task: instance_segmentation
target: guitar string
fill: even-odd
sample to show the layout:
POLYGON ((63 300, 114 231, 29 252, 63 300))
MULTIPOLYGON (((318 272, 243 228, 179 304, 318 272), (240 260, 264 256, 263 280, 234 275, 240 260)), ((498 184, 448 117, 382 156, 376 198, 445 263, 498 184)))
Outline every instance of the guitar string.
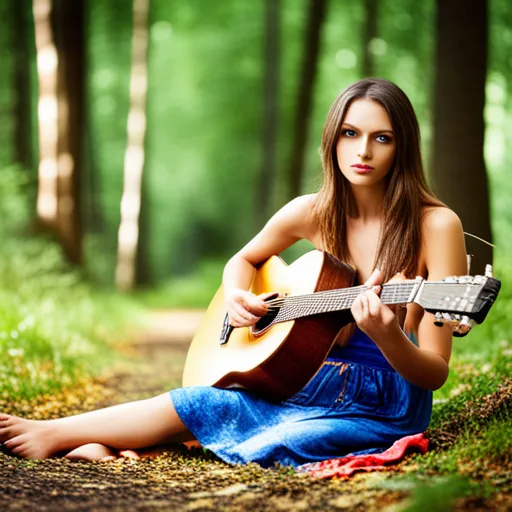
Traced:
MULTIPOLYGON (((349 305, 361 294, 349 294, 351 295, 329 296, 317 297, 305 296, 298 298, 296 297, 292 298, 290 297, 266 303, 273 307, 282 307, 285 305, 296 306, 302 304, 320 304, 324 303, 330 299, 331 302, 336 301, 338 304, 349 305)), ((392 304, 407 303, 411 293, 404 293, 397 296, 389 297, 382 297, 383 302, 387 304, 392 304)))
MULTIPOLYGON (((275 318, 277 320, 284 321, 329 311, 344 309, 348 309, 350 304, 360 293, 355 293, 345 294, 341 296, 342 302, 339 301, 340 295, 337 290, 336 293, 317 293, 316 296, 296 296, 293 298, 286 298, 285 303, 285 307, 279 310, 275 318), (322 295, 321 299, 318 295, 322 295), (326 298, 331 300, 325 300, 326 298)), ((406 302, 410 294, 408 293, 406 297, 404 293, 403 298, 397 298, 397 302, 406 302)), ((359 287, 360 292, 367 287, 359 287)), ((396 291, 396 287, 395 289, 391 291, 396 291)))
MULTIPOLYGON (((268 302, 271 306, 270 310, 275 311, 286 307, 287 313, 279 315, 288 317, 292 312, 304 313, 304 307, 309 314, 323 312, 327 312, 338 309, 348 309, 352 301, 365 290, 365 285, 348 289, 322 291, 312 294, 278 298, 268 302)), ((445 286, 445 290, 437 291, 435 287, 430 287, 424 298, 438 302, 440 309, 463 312, 471 311, 474 296, 465 297, 468 301, 465 307, 453 303, 451 308, 446 300, 447 294, 454 288, 458 289, 465 288, 467 293, 477 283, 450 283, 440 282, 445 286)), ((384 285, 381 299, 386 300, 386 296, 393 303, 406 303, 416 282, 398 283, 394 285, 384 285), (398 297, 395 296, 398 289, 398 297)), ((435 284, 431 282, 426 284, 435 284)))
MULTIPOLYGON (((295 299, 314 298, 316 295, 319 299, 330 298, 339 298, 343 299, 348 298, 354 298, 358 296, 368 288, 365 287, 357 287, 357 291, 353 292, 329 293, 330 291, 315 292, 315 294, 311 294, 297 295, 289 297, 283 297, 277 298, 267 302, 267 304, 274 304, 285 300, 288 301, 295 299)), ((409 289, 400 295, 406 298, 411 294, 409 289)), ((384 292, 385 296, 390 295, 388 288, 384 292)), ((393 290, 390 291, 393 293, 393 290)))
MULTIPOLYGON (((336 290, 330 290, 319 292, 312 294, 297 295, 289 297, 280 297, 267 302, 267 304, 274 305, 292 301, 336 299, 347 300, 354 299, 368 289, 364 286, 359 286, 348 289, 336 290)), ((394 297, 389 300, 404 300, 408 298, 412 289, 416 283, 409 283, 400 285, 400 288, 395 285, 385 285, 381 297, 385 299, 389 297, 392 293, 394 297), (398 297, 395 297, 397 290, 401 292, 398 297)))
MULTIPOLYGON (((318 297, 318 299, 332 298, 343 299, 352 299, 358 296, 367 287, 356 287, 349 290, 357 290, 353 292, 346 293, 346 289, 342 289, 340 294, 337 290, 331 290, 319 292, 312 294, 297 295, 289 297, 280 297, 267 302, 270 305, 282 304, 286 301, 292 301, 292 299, 298 299, 300 300, 318 297), (337 292, 335 293, 328 293, 330 292, 337 292)), ((436 298, 441 297, 445 297, 447 293, 451 292, 453 287, 457 289, 475 287, 475 284, 469 283, 462 284, 452 283, 443 283, 444 290, 437 291, 435 288, 425 287, 421 296, 436 298)), ((395 295, 397 288, 390 290, 387 285, 380 298, 389 299, 389 295, 393 294, 392 300, 405 299, 410 296, 412 284, 397 297, 395 295)), ((476 285, 478 289, 482 285, 476 285)), ((426 283, 427 285, 432 283, 426 283)))

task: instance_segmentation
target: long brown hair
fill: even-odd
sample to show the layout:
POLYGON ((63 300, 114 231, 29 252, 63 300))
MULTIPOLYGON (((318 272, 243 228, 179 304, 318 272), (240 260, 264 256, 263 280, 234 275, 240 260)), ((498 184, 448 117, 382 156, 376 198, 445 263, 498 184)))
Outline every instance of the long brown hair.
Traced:
POLYGON ((347 216, 356 216, 357 212, 355 202, 349 182, 343 175, 338 164, 336 148, 341 132, 341 127, 349 107, 354 100, 364 98, 378 102, 387 110, 395 134, 396 152, 392 168, 387 176, 388 184, 384 199, 380 236, 374 265, 382 270, 385 281, 401 270, 408 277, 414 277, 417 270, 420 251, 422 214, 427 206, 445 206, 432 193, 426 182, 421 154, 419 125, 413 108, 405 93, 391 81, 378 78, 366 78, 355 83, 341 92, 335 100, 327 115, 323 130, 321 151, 324 179, 323 185, 317 196, 315 208, 325 249, 342 261, 350 261, 347 240, 347 216))

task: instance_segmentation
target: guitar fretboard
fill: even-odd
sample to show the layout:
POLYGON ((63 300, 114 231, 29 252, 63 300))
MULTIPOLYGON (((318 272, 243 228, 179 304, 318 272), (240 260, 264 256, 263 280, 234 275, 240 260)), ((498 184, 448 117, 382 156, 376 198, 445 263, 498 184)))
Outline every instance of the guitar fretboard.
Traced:
MULTIPOLYGON (((275 322, 283 322, 311 315, 330 312, 348 310, 352 305, 356 297, 365 292, 368 288, 363 285, 355 287, 323 291, 310 294, 292 296, 283 298, 281 307, 275 319, 275 322)), ((410 297, 413 290, 418 284, 415 280, 414 281, 383 285, 380 297, 381 301, 385 304, 404 304, 410 301, 410 297)))

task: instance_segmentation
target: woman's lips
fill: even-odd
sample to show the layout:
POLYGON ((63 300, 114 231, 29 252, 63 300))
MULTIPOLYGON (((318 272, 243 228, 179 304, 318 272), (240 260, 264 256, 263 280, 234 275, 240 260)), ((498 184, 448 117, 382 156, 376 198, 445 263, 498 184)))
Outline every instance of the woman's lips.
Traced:
POLYGON ((356 164, 351 166, 353 168, 354 168, 356 172, 361 173, 366 173, 374 169, 373 167, 366 165, 356 164))

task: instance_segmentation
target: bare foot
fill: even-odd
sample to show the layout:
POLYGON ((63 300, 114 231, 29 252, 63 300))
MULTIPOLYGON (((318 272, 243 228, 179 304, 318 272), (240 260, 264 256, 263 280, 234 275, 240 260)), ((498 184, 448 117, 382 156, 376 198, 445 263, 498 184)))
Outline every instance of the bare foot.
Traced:
POLYGON ((128 458, 138 460, 140 459, 138 452, 128 449, 124 449, 126 450, 121 450, 120 449, 119 454, 121 457, 128 458))
POLYGON ((34 459, 42 459, 50 457, 58 452, 59 448, 57 442, 54 429, 51 424, 51 421, 43 421, 29 420, 5 414, 0 414, 0 442, 14 454, 25 458, 34 459))
POLYGON ((102 444, 96 443, 90 443, 81 446, 70 452, 65 455, 65 459, 66 458, 73 460, 86 460, 91 461, 95 460, 102 461, 107 461, 114 460, 117 458, 112 450, 108 447, 102 444))

